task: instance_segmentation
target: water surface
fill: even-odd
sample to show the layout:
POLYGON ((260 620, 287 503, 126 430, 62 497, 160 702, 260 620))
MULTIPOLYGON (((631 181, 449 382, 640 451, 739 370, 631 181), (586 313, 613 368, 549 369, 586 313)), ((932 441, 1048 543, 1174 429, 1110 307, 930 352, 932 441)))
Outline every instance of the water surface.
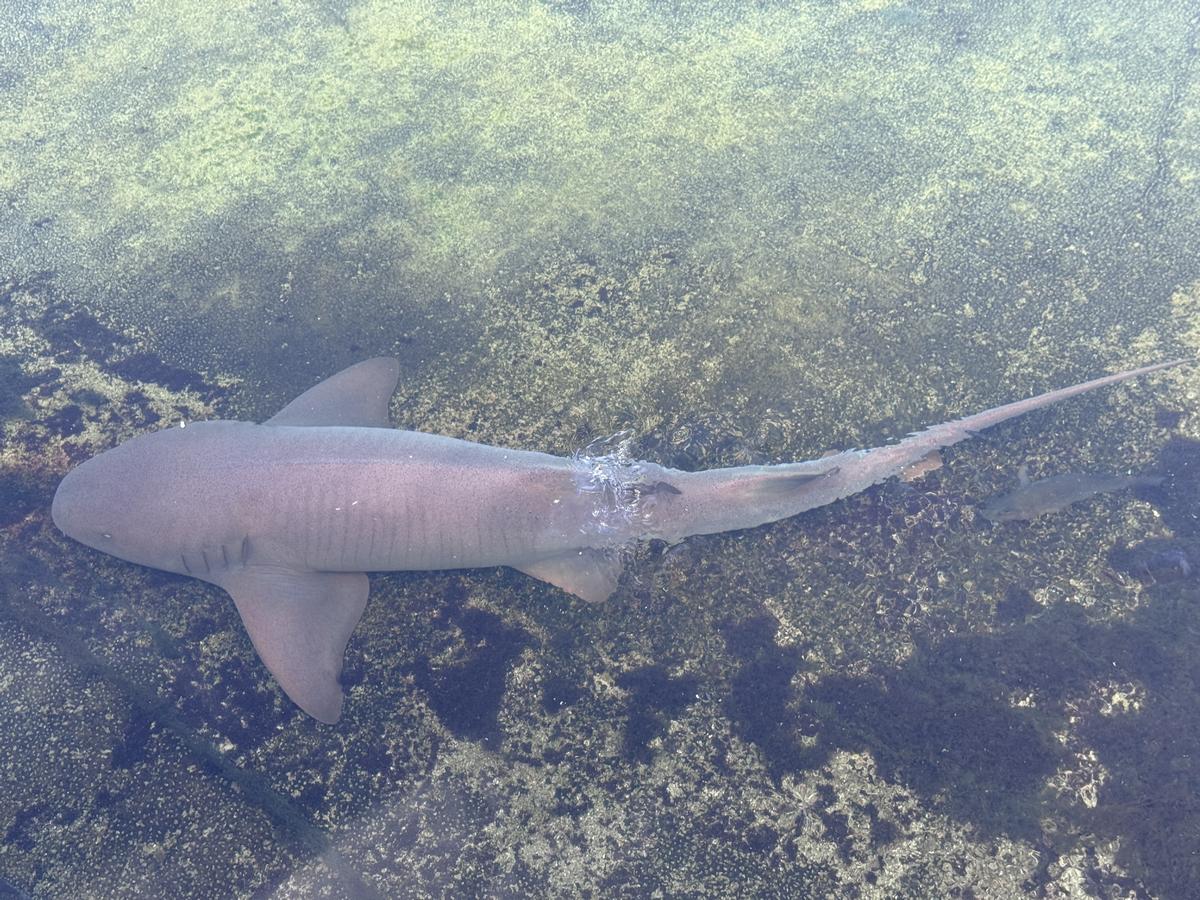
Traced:
POLYGON ((628 428, 642 457, 684 468, 812 458, 831 448, 874 445, 935 422, 1103 373, 1200 350, 1198 16, 1185 4, 800 3, 227 3, 8 1, 0 34, 0 753, 0 890, 28 896, 478 896, 631 897, 1190 896, 1200 857, 1197 579, 1155 554, 1200 558, 1197 373, 1187 369, 1077 400, 952 449, 942 470, 761 529, 636 550, 622 591, 597 608, 508 570, 380 575, 346 658, 347 716, 330 728, 301 715, 267 677, 223 592, 91 552, 56 533, 47 515, 53 488, 69 466, 140 431, 207 417, 265 418, 318 378, 367 355, 397 355, 404 369, 392 416, 399 426, 566 455, 628 428), (1159 471, 1171 476, 1161 497, 1104 496, 1029 524, 989 525, 976 506, 1011 485, 1022 463, 1037 477, 1072 471, 1159 471))

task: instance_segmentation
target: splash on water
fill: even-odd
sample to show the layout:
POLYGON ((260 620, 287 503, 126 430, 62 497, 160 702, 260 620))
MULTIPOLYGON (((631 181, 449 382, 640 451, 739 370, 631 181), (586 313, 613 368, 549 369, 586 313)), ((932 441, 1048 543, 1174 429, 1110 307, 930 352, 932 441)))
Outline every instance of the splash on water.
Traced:
POLYGON ((644 467, 631 456, 632 432, 625 430, 593 441, 572 455, 575 471, 575 482, 580 493, 594 496, 595 500, 591 515, 581 529, 585 534, 621 536, 629 534, 631 524, 637 516, 644 480, 644 467))

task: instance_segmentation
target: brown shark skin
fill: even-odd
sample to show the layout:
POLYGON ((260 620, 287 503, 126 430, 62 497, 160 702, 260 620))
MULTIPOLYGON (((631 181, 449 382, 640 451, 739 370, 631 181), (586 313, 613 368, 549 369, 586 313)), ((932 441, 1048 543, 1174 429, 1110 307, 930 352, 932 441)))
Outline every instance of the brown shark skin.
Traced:
POLYGON ((605 518, 613 494, 596 488, 579 460, 388 428, 387 405, 399 375, 396 361, 378 358, 355 365, 312 388, 263 425, 232 421, 199 422, 136 437, 80 465, 62 480, 52 504, 52 518, 63 532, 89 546, 132 562, 203 579, 230 591, 260 655, 290 698, 324 723, 338 720, 343 702, 337 679, 346 642, 367 601, 367 571, 418 570, 509 565, 594 602, 605 599, 616 587, 621 568, 616 548, 647 537, 676 542, 690 536, 752 527, 836 501, 893 476, 934 451, 1015 416, 1093 389, 1176 365, 1178 360, 1111 375, 928 428, 892 445, 781 465, 736 467, 689 473, 642 461, 629 465, 625 515, 605 518))

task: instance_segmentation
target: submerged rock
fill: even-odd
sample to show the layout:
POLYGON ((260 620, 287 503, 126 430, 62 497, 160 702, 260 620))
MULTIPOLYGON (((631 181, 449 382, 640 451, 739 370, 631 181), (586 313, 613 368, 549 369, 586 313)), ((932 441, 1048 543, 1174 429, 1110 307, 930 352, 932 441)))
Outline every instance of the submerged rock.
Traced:
POLYGON ((1171 539, 1150 539, 1127 546, 1122 544, 1114 548, 1109 555, 1109 562, 1118 570, 1149 583, 1181 581, 1194 577, 1197 572, 1195 560, 1200 560, 1200 547, 1171 539))

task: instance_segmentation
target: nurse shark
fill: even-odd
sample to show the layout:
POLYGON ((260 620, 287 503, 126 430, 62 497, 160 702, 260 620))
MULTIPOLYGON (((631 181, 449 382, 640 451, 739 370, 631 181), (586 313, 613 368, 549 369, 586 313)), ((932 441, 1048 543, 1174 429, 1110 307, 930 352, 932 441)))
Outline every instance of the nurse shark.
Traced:
POLYGON ((930 427, 884 447, 846 451, 803 462, 686 472, 618 455, 563 457, 390 428, 387 409, 400 373, 395 359, 364 360, 314 386, 263 423, 221 420, 197 422, 137 436, 81 464, 65 476, 52 500, 52 519, 65 535, 127 561, 209 581, 230 593, 257 652, 287 695, 305 712, 327 724, 339 720, 344 700, 338 681, 346 644, 367 603, 369 571, 509 566, 591 602, 605 600, 616 589, 622 568, 622 548, 638 540, 659 539, 673 544, 690 536, 751 528, 836 501, 894 476, 926 467, 933 453, 1013 417, 1097 388, 1177 365, 1180 359, 1113 374, 930 427))

